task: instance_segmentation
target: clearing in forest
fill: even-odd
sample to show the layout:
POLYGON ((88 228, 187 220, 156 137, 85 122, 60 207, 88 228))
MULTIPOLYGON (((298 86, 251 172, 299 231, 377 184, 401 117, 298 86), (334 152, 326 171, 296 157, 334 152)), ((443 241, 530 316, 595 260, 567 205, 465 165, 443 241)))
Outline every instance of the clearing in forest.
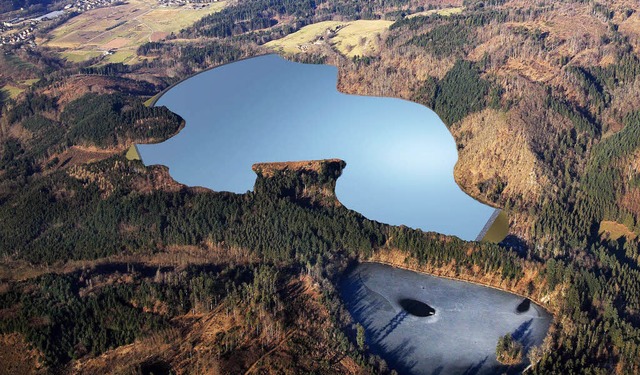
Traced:
POLYGON ((19 81, 12 84, 7 84, 0 89, 5 91, 10 99, 15 99, 22 93, 27 89, 34 84, 40 80, 38 79, 28 79, 26 80, 19 81))
POLYGON ((453 8, 435 9, 429 10, 421 12, 414 13, 410 15, 407 16, 407 18, 411 18, 421 16, 427 16, 435 14, 442 16, 449 16, 462 13, 464 11, 465 7, 451 7, 453 8))
POLYGON ((626 226, 623 224, 612 221, 601 221, 599 229, 599 233, 602 237, 606 237, 612 240, 617 240, 623 236, 631 240, 635 239, 638 236, 626 226))

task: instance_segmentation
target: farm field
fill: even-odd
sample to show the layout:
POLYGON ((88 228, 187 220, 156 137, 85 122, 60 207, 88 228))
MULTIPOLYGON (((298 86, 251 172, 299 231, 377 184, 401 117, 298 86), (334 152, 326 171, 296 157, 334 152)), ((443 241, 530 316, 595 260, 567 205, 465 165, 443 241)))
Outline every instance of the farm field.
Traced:
POLYGON ((78 62, 87 60, 105 54, 109 54, 104 62, 115 62, 132 63, 136 62, 136 49, 145 42, 162 40, 172 32, 177 32, 205 16, 218 11, 224 8, 226 2, 216 2, 199 9, 194 9, 189 6, 175 7, 160 7, 155 0, 131 0, 127 4, 91 10, 71 19, 54 30, 48 40, 44 40, 42 44, 49 47, 62 49, 61 55, 71 61, 78 62))
POLYGON ((374 54, 378 49, 378 43, 377 36, 386 31, 393 22, 384 20, 358 20, 349 22, 329 21, 321 22, 304 27, 298 31, 283 38, 269 42, 265 45, 274 49, 274 50, 286 53, 294 53, 306 51, 307 49, 315 44, 327 44, 334 48, 347 57, 362 56, 366 56, 374 54))

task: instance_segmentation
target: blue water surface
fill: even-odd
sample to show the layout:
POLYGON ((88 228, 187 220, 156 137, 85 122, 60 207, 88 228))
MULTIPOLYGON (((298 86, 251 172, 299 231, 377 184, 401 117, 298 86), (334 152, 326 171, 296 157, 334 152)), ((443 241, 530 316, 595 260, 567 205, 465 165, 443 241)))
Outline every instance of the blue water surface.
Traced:
POLYGON ((187 125, 179 134, 160 144, 138 146, 145 165, 161 164, 168 166, 173 179, 190 186, 203 186, 213 190, 240 193, 252 190, 256 177, 250 166, 258 162, 294 161, 339 158, 347 162, 347 166, 337 183, 336 194, 341 203, 371 219, 390 224, 454 235, 467 240, 475 239, 492 212, 492 208, 476 201, 460 190, 453 178, 453 169, 457 159, 456 145, 447 128, 435 113, 422 105, 399 99, 348 95, 337 92, 337 68, 325 65, 312 65, 289 62, 276 55, 266 55, 222 66, 191 77, 167 91, 158 102, 184 118, 187 125))

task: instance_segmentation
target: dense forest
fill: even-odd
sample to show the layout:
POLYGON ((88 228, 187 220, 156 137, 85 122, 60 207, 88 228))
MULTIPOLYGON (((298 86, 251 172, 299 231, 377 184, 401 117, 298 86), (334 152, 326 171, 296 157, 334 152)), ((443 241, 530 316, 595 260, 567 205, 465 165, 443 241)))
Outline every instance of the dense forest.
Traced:
POLYGON ((492 85, 480 76, 478 69, 470 62, 462 60, 458 60, 449 72, 439 82, 433 79, 427 80, 414 96, 414 100, 435 110, 446 124, 454 124, 470 114, 484 109, 488 105, 487 96, 492 85))
MULTIPOLYGON (((258 184, 256 192, 241 196, 231 194, 197 193, 186 190, 170 193, 140 194, 130 188, 127 180, 146 173, 138 161, 128 161, 118 156, 91 166, 93 170, 109 171, 116 189, 104 200, 97 182, 82 181, 59 172, 3 205, 2 219, 7 223, 2 229, 3 249, 11 245, 13 255, 37 263, 50 263, 68 259, 95 259, 123 253, 154 253, 167 244, 184 245, 211 243, 230 248, 252 249, 262 263, 285 267, 295 273, 318 266, 326 268, 326 259, 338 256, 350 259, 369 254, 393 237, 393 246, 404 249, 425 262, 444 265, 455 259, 463 267, 478 266, 490 272, 501 272, 503 279, 512 280, 522 276, 522 265, 515 255, 506 259, 498 246, 484 245, 468 258, 460 240, 442 242, 438 237, 405 228, 392 228, 369 220, 340 206, 309 206, 306 200, 300 201, 290 192, 301 191, 295 187, 307 183, 314 177, 319 183, 336 178, 330 169, 315 176, 276 175, 258 184), (66 192, 67 198, 59 199, 61 190, 66 192), (125 228, 136 228, 126 236, 125 228)), ((22 309, 15 319, 3 322, 3 332, 20 331, 40 349, 51 366, 62 366, 70 360, 86 354, 98 354, 110 348, 131 342, 145 333, 169 327, 167 319, 189 311, 195 303, 206 299, 210 310, 216 304, 210 301, 234 300, 235 292, 228 293, 251 281, 251 270, 225 270, 235 275, 231 283, 219 275, 206 277, 199 271, 180 278, 180 283, 165 285, 146 280, 141 276, 155 273, 141 265, 131 265, 140 275, 140 282, 101 289, 97 296, 80 298, 77 291, 88 286, 79 281, 79 275, 49 276, 33 281, 43 292, 25 293, 18 289, 3 295, 2 306, 6 308, 16 305, 22 309), (152 303, 158 300, 170 307, 170 313, 159 316, 141 310, 147 300, 152 303), (204 291, 182 290, 188 285, 205 281, 210 284, 204 291), (34 327, 27 322, 44 315, 48 316, 49 324, 34 327), (51 340, 61 340, 69 346, 48 347, 51 340), (103 327, 99 333, 89 331, 95 324, 103 327), (81 320, 68 321, 69 311, 81 320), (50 311, 50 305, 60 306, 62 310, 50 311)), ((338 296, 330 293, 332 310, 341 311, 338 296)), ((351 321, 342 316, 345 328, 351 321)), ((351 346, 342 342, 343 351, 351 346)), ((260 295, 264 295, 265 289, 259 286, 260 295)))
POLYGON ((59 115, 55 114, 58 107, 56 100, 48 96, 30 93, 20 102, 8 108, 3 116, 9 124, 19 124, 34 135, 27 142, 30 153, 23 154, 23 145, 16 138, 9 138, 4 143, 3 164, 7 170, 8 178, 28 177, 35 171, 23 169, 26 164, 34 165, 36 161, 40 161, 73 145, 88 145, 102 147, 111 147, 121 144, 130 144, 138 140, 157 140, 164 139, 175 133, 182 124, 183 119, 162 107, 148 107, 142 104, 142 100, 118 94, 104 95, 88 94, 67 104, 59 115))
MULTIPOLYGON (((191 267, 177 273, 170 269, 153 269, 137 264, 112 264, 92 274, 92 278, 84 279, 82 272, 64 275, 52 274, 45 275, 2 295, 0 306, 7 308, 19 304, 20 312, 11 319, 3 321, 0 325, 2 331, 20 331, 43 353, 47 363, 55 368, 63 365, 72 359, 87 354, 99 354, 111 348, 130 343, 142 335, 171 327, 170 318, 186 313, 197 305, 202 305, 209 310, 224 297, 231 298, 246 298, 247 289, 263 280, 257 278, 273 277, 274 271, 265 266, 255 269, 240 266, 218 269, 191 267), (80 295, 80 290, 92 288, 93 280, 99 279, 99 275, 108 275, 113 273, 131 274, 136 280, 131 283, 97 287, 98 291, 85 296, 80 295), (169 307, 165 315, 149 311, 159 302, 169 307), (49 324, 34 326, 29 322, 48 316, 49 324), (25 288, 32 288, 33 292, 25 292, 25 288), (164 275, 178 275, 173 279, 164 275), (52 341, 60 344, 52 346, 52 341), (135 306, 130 302, 136 300, 135 306)), ((267 300, 259 302, 269 305, 272 301, 267 300)))

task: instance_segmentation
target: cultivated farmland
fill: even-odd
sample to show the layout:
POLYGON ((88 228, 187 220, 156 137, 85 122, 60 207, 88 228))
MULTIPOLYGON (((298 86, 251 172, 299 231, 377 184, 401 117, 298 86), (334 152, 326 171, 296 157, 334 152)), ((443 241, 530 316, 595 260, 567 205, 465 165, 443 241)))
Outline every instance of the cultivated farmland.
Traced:
POLYGON ((215 2, 196 9, 192 6, 170 7, 162 7, 154 0, 132 0, 123 5, 101 8, 89 11, 71 19, 54 30, 48 39, 40 42, 49 47, 60 48, 62 56, 73 62, 85 61, 103 54, 107 56, 104 62, 116 62, 133 63, 137 61, 136 49, 145 42, 161 40, 173 32, 177 32, 205 16, 223 9, 225 2, 215 2))

